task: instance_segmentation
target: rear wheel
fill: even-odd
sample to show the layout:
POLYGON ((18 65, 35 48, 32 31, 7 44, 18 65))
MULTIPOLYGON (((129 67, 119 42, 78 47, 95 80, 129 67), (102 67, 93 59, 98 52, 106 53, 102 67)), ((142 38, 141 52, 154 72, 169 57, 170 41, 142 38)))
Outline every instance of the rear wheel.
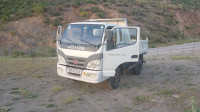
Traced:
POLYGON ((118 88, 120 82, 121 72, 117 72, 116 70, 115 75, 115 76, 110 78, 109 80, 108 78, 108 88, 110 89, 114 89, 118 88))
POLYGON ((133 74, 136 75, 140 75, 142 71, 143 59, 143 55, 141 55, 138 62, 137 62, 135 67, 133 69, 133 74))

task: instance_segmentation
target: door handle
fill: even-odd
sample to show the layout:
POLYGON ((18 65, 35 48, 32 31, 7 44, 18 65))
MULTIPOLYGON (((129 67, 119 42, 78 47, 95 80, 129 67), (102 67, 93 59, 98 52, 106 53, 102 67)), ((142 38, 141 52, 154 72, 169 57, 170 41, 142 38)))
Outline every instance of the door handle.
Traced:
POLYGON ((132 55, 131 58, 138 58, 138 55, 132 55))

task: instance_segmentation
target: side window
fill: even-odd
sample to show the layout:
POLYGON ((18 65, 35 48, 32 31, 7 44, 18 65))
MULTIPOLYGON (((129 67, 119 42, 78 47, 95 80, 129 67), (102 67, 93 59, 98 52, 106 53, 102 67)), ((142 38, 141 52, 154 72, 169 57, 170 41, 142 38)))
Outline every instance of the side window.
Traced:
POLYGON ((137 41, 137 29, 129 29, 130 34, 131 44, 135 44, 137 41))
POLYGON ((107 50, 110 50, 119 48, 135 44, 137 41, 137 29, 133 28, 117 28, 113 30, 112 33, 112 38, 108 41, 107 42, 107 50))

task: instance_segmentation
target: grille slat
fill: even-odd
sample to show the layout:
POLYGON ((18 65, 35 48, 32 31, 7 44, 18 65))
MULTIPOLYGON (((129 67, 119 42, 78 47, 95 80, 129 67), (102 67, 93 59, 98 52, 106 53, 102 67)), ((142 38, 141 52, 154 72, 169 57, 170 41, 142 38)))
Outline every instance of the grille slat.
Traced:
POLYGON ((85 60, 83 59, 69 58, 68 59, 68 65, 73 67, 80 68, 86 68, 85 65, 85 60), (74 63, 75 60, 77 63, 74 63))

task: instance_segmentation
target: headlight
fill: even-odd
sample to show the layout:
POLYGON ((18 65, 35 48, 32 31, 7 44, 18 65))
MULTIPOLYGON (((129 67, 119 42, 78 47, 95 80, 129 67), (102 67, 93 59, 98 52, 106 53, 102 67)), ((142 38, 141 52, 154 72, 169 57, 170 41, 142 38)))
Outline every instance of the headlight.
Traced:
POLYGON ((66 61, 65 60, 62 56, 58 55, 58 59, 60 64, 66 64, 66 61))
POLYGON ((90 61, 87 65, 87 68, 94 68, 98 66, 99 66, 101 61, 99 60, 92 60, 94 61, 90 61))

